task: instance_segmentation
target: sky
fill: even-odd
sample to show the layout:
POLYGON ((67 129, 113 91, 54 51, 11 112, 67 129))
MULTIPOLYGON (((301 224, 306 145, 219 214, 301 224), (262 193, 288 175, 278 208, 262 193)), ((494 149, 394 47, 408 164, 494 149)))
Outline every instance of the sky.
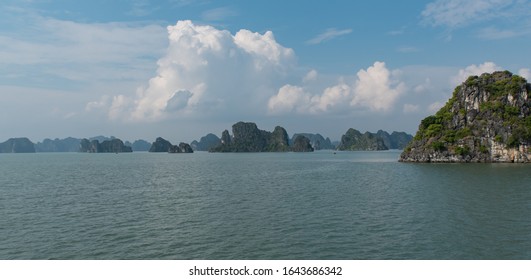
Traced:
POLYGON ((27 137, 34 142, 49 138, 113 136, 126 140, 144 139, 150 141, 160 136, 174 142, 190 142, 210 133, 219 135, 238 121, 255 122, 260 129, 271 131, 279 124, 289 133, 319 133, 336 141, 350 128, 366 131, 403 131, 414 134, 421 119, 436 112, 450 98, 454 88, 470 76, 498 70, 508 70, 529 79, 531 75, 531 2, 526 0, 344 1, 290 1, 136 0, 95 0, 89 1, 53 0, 3 0, 0 6, 0 143, 12 137, 27 137))

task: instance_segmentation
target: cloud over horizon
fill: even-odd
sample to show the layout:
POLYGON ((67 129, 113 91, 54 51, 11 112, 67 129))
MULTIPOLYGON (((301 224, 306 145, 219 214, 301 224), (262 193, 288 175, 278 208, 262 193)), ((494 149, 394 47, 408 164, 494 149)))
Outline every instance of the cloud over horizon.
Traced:
POLYGON ((376 62, 366 69, 362 69, 357 72, 356 77, 351 83, 341 80, 338 84, 328 87, 320 94, 311 94, 301 86, 287 85, 283 86, 276 95, 270 98, 268 104, 269 113, 274 115, 295 112, 301 114, 309 114, 341 112, 348 109, 367 110, 374 112, 387 112, 392 108, 399 95, 405 92, 405 84, 395 79, 395 74, 388 70, 384 62, 376 62))
POLYGON ((166 54, 158 60, 157 76, 150 79, 148 85, 145 89, 140 88, 134 97, 122 95, 115 97, 111 117, 127 119, 134 121, 156 121, 184 116, 189 117, 208 114, 215 115, 225 112, 253 113, 260 109, 258 105, 269 97, 290 74, 295 64, 295 55, 292 49, 284 47, 277 43, 272 32, 268 31, 263 34, 256 33, 243 29, 232 35, 228 30, 219 30, 209 25, 196 25, 190 21, 177 21, 175 26, 168 26, 169 45, 166 54), (247 106, 241 106, 242 102, 247 106))

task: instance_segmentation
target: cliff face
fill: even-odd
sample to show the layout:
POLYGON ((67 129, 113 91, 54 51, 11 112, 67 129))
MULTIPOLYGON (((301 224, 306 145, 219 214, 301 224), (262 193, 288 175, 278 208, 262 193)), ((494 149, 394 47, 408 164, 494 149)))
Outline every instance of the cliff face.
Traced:
POLYGON ((193 153, 193 151, 190 145, 186 143, 181 142, 179 145, 173 145, 168 141, 160 137, 157 137, 155 143, 154 141, 152 145, 148 152, 157 152, 178 153, 193 153))
POLYGON ((300 135, 304 136, 310 140, 310 144, 314 150, 318 150, 335 149, 335 147, 331 142, 331 141, 327 136, 326 140, 322 135, 318 134, 306 133, 298 133, 293 135, 292 140, 293 138, 292 142, 300 135))
POLYGON ((27 138, 11 138, 6 141, 2 143, 0 143, 0 153, 35 153, 35 148, 33 143, 27 138))
POLYGON ((97 140, 90 141, 87 139, 81 139, 80 144, 79 152, 100 153, 117 153, 132 152, 131 147, 125 146, 122 140, 115 138, 111 140, 106 140, 101 143, 97 140))
POLYGON ((293 152, 313 152, 314 150, 314 148, 312 147, 310 139, 303 135, 299 135, 294 139, 292 149, 293 152))
POLYGON ((355 129, 351 128, 342 136, 341 141, 337 149, 344 151, 367 151, 388 150, 388 147, 384 144, 384 140, 376 134, 368 132, 366 132, 363 134, 355 129))
POLYGON ((411 162, 531 162, 531 152, 529 148, 531 142, 531 101, 528 97, 528 93, 531 87, 524 78, 512 74, 507 71, 470 77, 462 84, 455 89, 452 97, 437 113, 422 120, 414 140, 408 145, 400 157, 400 161, 411 162))
POLYGON ((55 139, 53 140, 49 139, 45 139, 41 142, 38 142, 35 146, 36 152, 76 152, 79 150, 80 144, 81 139, 69 137, 64 139, 55 139))
POLYGON ((275 127, 274 131, 270 132, 258 129, 255 123, 249 122, 238 122, 232 126, 233 137, 232 138, 227 130, 223 131, 221 139, 221 144, 209 150, 212 152, 284 152, 291 151, 291 148, 289 144, 289 138, 285 129, 279 126, 275 127))
POLYGON ((379 130, 376 134, 377 136, 382 138, 384 145, 390 149, 404 149, 407 145, 413 138, 413 136, 404 132, 399 132, 393 131, 390 135, 387 131, 379 130))
POLYGON ((199 141, 195 141, 195 140, 190 144, 193 149, 197 151, 207 151, 214 147, 215 147, 221 144, 221 139, 215 135, 211 133, 210 133, 205 136, 201 137, 199 141))

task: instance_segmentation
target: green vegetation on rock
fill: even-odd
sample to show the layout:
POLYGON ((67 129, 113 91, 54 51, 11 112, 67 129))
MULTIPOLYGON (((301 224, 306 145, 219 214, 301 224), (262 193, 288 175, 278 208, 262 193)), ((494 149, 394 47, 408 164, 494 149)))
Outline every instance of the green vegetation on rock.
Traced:
POLYGON ((494 161, 529 162, 531 157, 527 148, 531 142, 531 102, 528 96, 530 86, 525 79, 506 71, 490 73, 486 73, 479 76, 472 76, 455 89, 452 96, 445 105, 434 115, 424 118, 420 123, 417 134, 401 156, 400 161, 433 162, 490 162, 494 161))

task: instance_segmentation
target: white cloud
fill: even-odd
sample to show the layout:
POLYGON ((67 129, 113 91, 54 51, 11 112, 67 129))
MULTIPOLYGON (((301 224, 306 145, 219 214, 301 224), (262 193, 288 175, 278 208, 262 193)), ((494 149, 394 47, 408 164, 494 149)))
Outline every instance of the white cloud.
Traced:
POLYGON ((324 32, 309 40, 305 42, 310 45, 319 44, 323 42, 331 40, 337 37, 346 35, 351 33, 353 29, 347 29, 339 30, 335 28, 329 28, 324 32))
POLYGON ((102 95, 98 101, 94 101, 88 102, 85 108, 85 111, 90 112, 95 110, 107 108, 109 105, 109 99, 110 99, 108 95, 102 95))
POLYGON ((367 107, 374 111, 389 111, 397 98, 405 89, 405 85, 399 81, 394 81, 390 71, 386 67, 384 62, 375 62, 374 65, 365 70, 360 70, 357 74, 358 79, 355 86, 355 94, 351 104, 353 106, 362 106, 367 107))
POLYGON ((120 98, 115 99, 111 115, 135 121, 155 121, 182 116, 196 116, 208 114, 214 115, 223 113, 254 114, 267 110, 263 105, 285 81, 295 64, 295 57, 293 51, 277 43, 272 32, 268 31, 263 34, 255 33, 248 30, 240 30, 234 36, 228 30, 219 30, 211 26, 194 24, 190 21, 179 21, 176 25, 168 27, 169 46, 166 53, 158 62, 157 75, 149 80, 147 87, 138 91, 137 96, 129 98, 132 102, 125 102, 120 98))
POLYGON ((531 78, 531 70, 528 68, 523 68, 518 71, 518 75, 524 78, 529 81, 531 78))
POLYGON ((316 80, 318 75, 318 72, 315 70, 314 69, 310 70, 305 76, 304 75, 303 82, 307 82, 316 80))
POLYGON ((268 110, 274 114, 282 114, 294 112, 300 113, 304 113, 308 108, 311 102, 311 98, 310 94, 306 93, 302 87, 290 85, 285 85, 279 89, 278 94, 270 98, 268 104, 268 110))
POLYGON ((421 14, 424 23, 434 26, 444 26, 452 29, 462 27, 474 22, 483 21, 502 16, 502 11, 514 2, 511 0, 438 0, 428 4, 422 12, 421 14))
POLYGON ((454 86, 456 86, 464 82, 470 76, 478 75, 478 76, 484 73, 493 73, 491 72, 502 70, 499 66, 492 62, 484 62, 483 64, 477 65, 474 64, 470 65, 463 69, 460 69, 457 75, 453 77, 452 77, 451 81, 454 86))
POLYGON ((383 62, 375 62, 373 66, 358 71, 356 79, 351 84, 341 81, 336 85, 327 88, 320 94, 310 94, 301 87, 289 85, 287 85, 279 90, 278 94, 270 98, 268 108, 270 113, 275 114, 281 114, 289 112, 294 112, 308 114, 314 114, 342 112, 347 109, 357 109, 383 112, 390 111, 395 103, 399 95, 403 93, 405 89, 404 83, 395 80, 392 72, 388 70, 383 62))

